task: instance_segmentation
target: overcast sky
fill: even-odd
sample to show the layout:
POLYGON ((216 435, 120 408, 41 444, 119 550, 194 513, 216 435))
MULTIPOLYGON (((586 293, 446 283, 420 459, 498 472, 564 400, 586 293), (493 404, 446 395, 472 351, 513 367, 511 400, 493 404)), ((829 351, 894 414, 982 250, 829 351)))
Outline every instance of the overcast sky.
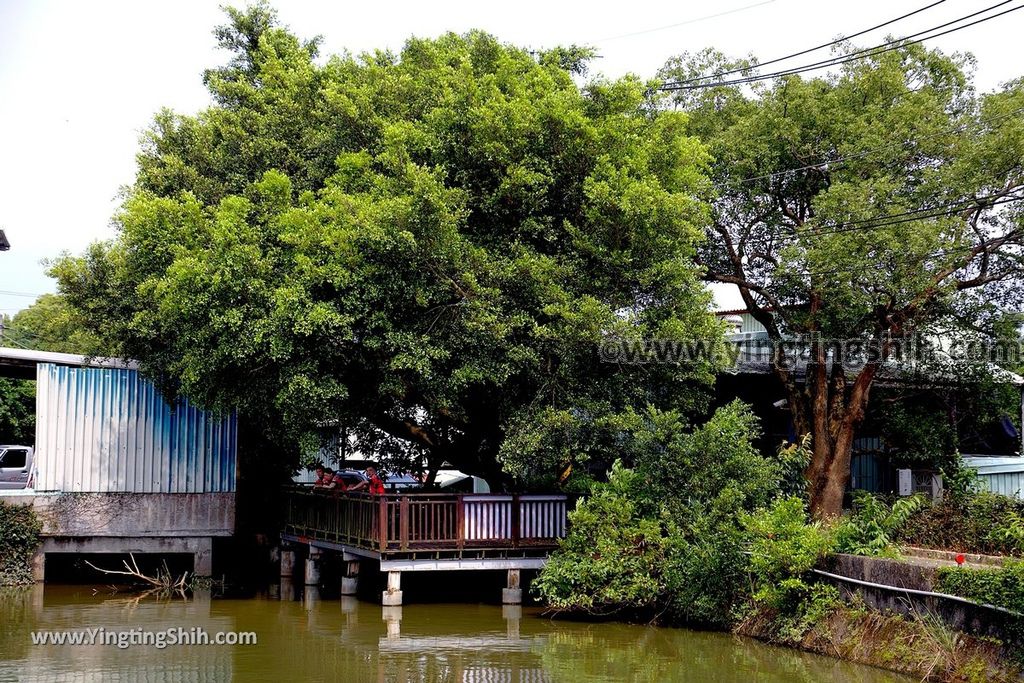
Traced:
MULTIPOLYGON (((200 78, 203 69, 227 60, 215 47, 211 29, 223 20, 218 0, 144 1, 0 0, 0 227, 6 230, 12 250, 0 253, 0 313, 12 313, 31 304, 35 295, 56 289, 40 262, 65 250, 78 253, 91 242, 114 236, 110 223, 119 189, 133 180, 138 136, 161 106, 192 114, 209 103, 200 78)), ((601 56, 593 68, 611 77, 631 72, 649 78, 669 56, 712 46, 732 55, 756 54, 763 61, 850 34, 927 5, 929 1, 724 0, 720 2, 522 2, 423 2, 314 2, 310 0, 280 0, 275 4, 284 23, 301 36, 323 35, 323 54, 384 48, 398 49, 410 35, 430 37, 445 32, 482 28, 511 43, 533 48, 575 43, 595 45, 601 56)), ((1021 74, 1020 42, 1024 33, 1024 10, 928 42, 946 51, 971 51, 978 59, 976 83, 983 92, 1021 74)), ((877 45, 886 32, 905 36, 994 5, 999 0, 947 0, 937 6, 886 29, 856 39, 863 46, 877 45)))

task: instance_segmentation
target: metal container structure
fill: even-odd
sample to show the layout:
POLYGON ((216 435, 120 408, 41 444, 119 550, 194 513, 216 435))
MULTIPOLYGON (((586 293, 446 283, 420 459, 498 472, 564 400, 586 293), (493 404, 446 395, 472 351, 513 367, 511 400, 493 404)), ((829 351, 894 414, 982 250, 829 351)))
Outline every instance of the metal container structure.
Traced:
POLYGON ((1016 456, 968 456, 964 455, 963 462, 966 467, 976 470, 985 489, 991 492, 1024 500, 1024 457, 1016 456))
POLYGON ((128 368, 74 367, 40 362, 37 367, 37 461, 36 490, 72 492, 178 493, 234 492, 236 483, 237 416, 216 416, 198 409, 183 400, 170 406, 151 382, 143 378, 137 370, 128 368))

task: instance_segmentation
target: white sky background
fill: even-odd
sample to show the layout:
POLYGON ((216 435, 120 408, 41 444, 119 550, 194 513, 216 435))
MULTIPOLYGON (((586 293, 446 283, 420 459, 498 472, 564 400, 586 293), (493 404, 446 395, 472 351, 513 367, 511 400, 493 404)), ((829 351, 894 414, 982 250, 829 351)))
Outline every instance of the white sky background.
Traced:
MULTIPOLYGON (((0 0, 0 223, 13 247, 0 255, 0 313, 12 313, 31 304, 35 295, 56 290, 40 262, 67 250, 78 254, 91 242, 115 236, 110 223, 120 187, 133 182, 138 137, 161 106, 192 114, 209 103, 201 78, 202 69, 226 62, 227 56, 215 49, 212 28, 224 20, 217 0, 142 1, 0 0)), ((753 53, 763 61, 827 42, 842 34, 850 34, 924 6, 928 1, 725 0, 721 2, 534 2, 442 2, 314 2, 310 0, 276 0, 281 20, 302 38, 323 34, 322 55, 386 48, 398 51, 408 36, 432 37, 444 32, 481 28, 510 43, 536 49, 571 43, 595 45, 601 56, 591 67, 611 78, 632 72, 650 78, 669 56, 713 46, 734 57, 753 53), (737 9, 741 10, 711 19, 703 17, 737 9)), ((1019 57, 1024 27, 1024 10, 927 42, 948 52, 971 51, 978 59, 976 83, 981 92, 1024 73, 1019 57)), ((948 0, 937 7, 855 41, 864 47, 879 44, 886 33, 906 36, 995 4, 996 0, 948 0)), ((777 66, 789 67, 826 58, 824 50, 777 66)))

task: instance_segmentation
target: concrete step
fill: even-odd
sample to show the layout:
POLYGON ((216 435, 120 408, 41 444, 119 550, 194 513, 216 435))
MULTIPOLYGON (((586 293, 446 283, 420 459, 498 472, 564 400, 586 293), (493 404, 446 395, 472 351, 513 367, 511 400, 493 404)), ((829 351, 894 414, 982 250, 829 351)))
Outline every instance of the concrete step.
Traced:
POLYGON ((901 554, 908 560, 922 559, 934 562, 941 566, 950 565, 954 566, 958 564, 956 560, 958 554, 964 557, 963 565, 972 568, 986 568, 1001 567, 1006 559, 1013 559, 1008 557, 970 553, 959 553, 951 551, 923 548, 912 546, 901 547, 901 554))

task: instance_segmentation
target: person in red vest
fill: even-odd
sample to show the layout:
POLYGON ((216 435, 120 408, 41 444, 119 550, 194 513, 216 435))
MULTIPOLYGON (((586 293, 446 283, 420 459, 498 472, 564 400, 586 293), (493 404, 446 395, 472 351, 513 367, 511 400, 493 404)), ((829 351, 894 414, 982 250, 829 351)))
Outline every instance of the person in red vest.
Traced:
POLYGON ((382 480, 378 475, 375 466, 369 466, 366 470, 366 474, 368 478, 369 488, 370 495, 383 495, 385 492, 384 484, 382 480))
POLYGON ((347 490, 352 491, 365 490, 372 495, 381 495, 385 494, 385 489, 383 481, 379 476, 375 467, 371 465, 366 468, 365 473, 367 477, 367 481, 353 485, 347 490))

